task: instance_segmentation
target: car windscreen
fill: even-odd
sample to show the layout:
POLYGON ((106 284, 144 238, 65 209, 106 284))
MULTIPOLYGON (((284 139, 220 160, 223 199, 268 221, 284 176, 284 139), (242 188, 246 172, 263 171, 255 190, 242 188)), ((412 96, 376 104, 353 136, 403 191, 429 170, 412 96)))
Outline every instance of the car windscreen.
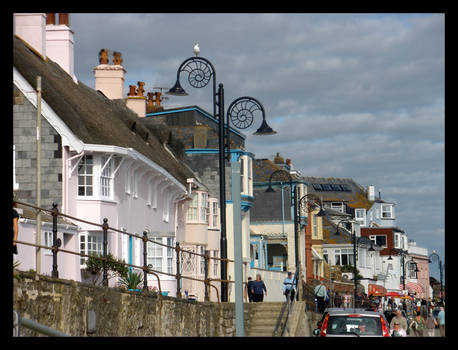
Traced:
POLYGON ((350 315, 335 315, 329 317, 327 328, 327 334, 342 334, 340 335, 348 334, 369 335, 382 335, 382 329, 381 325, 380 316, 350 315))

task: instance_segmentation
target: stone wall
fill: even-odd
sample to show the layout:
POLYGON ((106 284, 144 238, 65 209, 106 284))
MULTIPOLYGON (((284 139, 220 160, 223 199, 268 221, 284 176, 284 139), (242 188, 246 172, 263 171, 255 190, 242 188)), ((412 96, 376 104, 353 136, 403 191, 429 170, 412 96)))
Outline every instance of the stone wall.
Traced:
MULTIPOLYGON (((199 302, 165 296, 161 298, 153 292, 130 292, 116 288, 105 288, 63 279, 54 279, 48 276, 38 275, 32 272, 15 271, 15 278, 13 278, 13 310, 17 311, 22 317, 52 328, 71 336, 80 337, 153 337, 157 336, 174 337, 235 337, 235 303, 199 302)), ((290 320, 290 332, 288 336, 309 337, 320 315, 310 312, 305 312, 305 302, 297 302, 290 320)), ((249 326, 250 312, 257 303, 244 303, 245 327, 249 326)), ((20 336, 43 336, 22 326, 20 336)))
MULTIPOLYGON (((13 309, 23 317, 73 336, 83 337, 88 336, 148 336, 179 336, 208 337, 235 336, 235 326, 234 319, 235 311, 233 303, 224 303, 198 302, 159 296, 150 292, 130 292, 115 288, 104 288, 68 280, 56 279, 27 272, 18 272, 18 279, 14 278, 13 287, 13 309)), ((37 336, 38 334, 23 327, 20 332, 24 336, 37 336)))

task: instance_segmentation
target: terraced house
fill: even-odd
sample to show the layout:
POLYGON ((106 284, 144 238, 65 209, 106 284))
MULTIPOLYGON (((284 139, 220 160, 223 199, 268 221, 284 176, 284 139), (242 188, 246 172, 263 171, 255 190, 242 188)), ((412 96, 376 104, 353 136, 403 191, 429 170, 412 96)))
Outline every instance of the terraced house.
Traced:
MULTIPOLYGON (((135 265, 143 265, 143 246, 140 238, 146 230, 150 238, 169 247, 185 238, 187 208, 193 207, 195 193, 206 201, 209 192, 191 169, 181 161, 183 145, 172 137, 165 125, 146 121, 136 107, 137 97, 126 98, 123 87, 126 72, 122 65, 122 55, 116 52, 112 59, 102 54, 94 53, 96 89, 87 86, 75 77, 73 69, 73 37, 68 14, 21 13, 14 15, 13 60, 13 181, 16 197, 19 201, 36 205, 36 185, 37 77, 41 77, 41 207, 52 209, 52 203, 56 203, 60 212, 93 223, 101 224, 107 217, 109 226, 136 235, 132 236, 108 230, 108 251, 118 258, 135 265)), ((59 221, 58 236, 62 243, 61 248, 86 254, 102 252, 102 229, 89 223, 66 219, 59 221)), ((174 295, 176 290, 175 273, 175 258, 173 249, 148 242, 147 249, 148 264, 155 270, 170 274, 161 276, 161 289, 174 295)), ((19 244, 20 270, 34 269, 49 275, 52 256, 42 248, 37 261, 34 247, 19 244)), ((79 281, 84 280, 85 259, 74 255, 60 253, 58 257, 59 277, 79 281)), ((20 205, 20 241, 36 243, 35 211, 20 205)), ((49 215, 43 215, 40 243, 52 246, 49 215)), ((155 277, 151 275, 148 284, 151 288, 158 284, 155 277)))

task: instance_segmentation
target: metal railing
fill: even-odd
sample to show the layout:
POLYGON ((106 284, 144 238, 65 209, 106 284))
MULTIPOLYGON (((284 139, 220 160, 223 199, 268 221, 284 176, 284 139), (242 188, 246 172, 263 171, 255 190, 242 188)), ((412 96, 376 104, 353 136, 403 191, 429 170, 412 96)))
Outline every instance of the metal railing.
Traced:
POLYGON ((13 310, 13 337, 21 337, 21 332, 22 326, 38 333, 52 337, 71 337, 67 334, 46 326, 31 320, 22 317, 18 312, 13 310))
MULTIPOLYGON (((13 200, 13 204, 19 204, 23 206, 32 208, 38 212, 48 212, 52 217, 52 224, 53 242, 51 247, 23 241, 19 240, 15 240, 16 243, 46 249, 51 249, 53 257, 51 276, 57 278, 59 275, 57 260, 58 253, 63 253, 77 255, 81 257, 93 258, 103 261, 102 285, 108 287, 107 249, 108 243, 108 231, 114 231, 132 237, 141 239, 143 242, 143 265, 139 266, 127 263, 123 261, 119 263, 129 267, 135 268, 143 271, 143 291, 149 290, 147 274, 154 275, 157 279, 160 299, 162 296, 162 292, 159 275, 165 275, 175 277, 176 281, 176 298, 182 298, 181 285, 182 279, 187 279, 204 283, 205 287, 205 301, 210 300, 210 287, 216 291, 217 300, 220 304, 220 297, 218 288, 210 282, 235 283, 231 280, 225 280, 209 277, 209 272, 210 260, 217 260, 221 263, 232 263, 235 261, 225 258, 210 257, 208 251, 202 254, 187 250, 181 248, 179 242, 176 242, 175 246, 170 246, 153 240, 148 237, 148 232, 144 231, 142 236, 117 229, 109 226, 107 218, 104 218, 102 224, 92 222, 61 213, 57 210, 57 204, 54 203, 52 209, 41 208, 18 200, 13 200), (60 248, 62 242, 57 237, 57 220, 59 216, 98 227, 102 228, 103 234, 103 252, 102 256, 97 256, 60 248), (175 250, 176 260, 176 274, 155 270, 147 262, 147 242, 175 250), (204 259, 205 280, 183 274, 183 259, 187 254, 197 256, 204 259)), ((195 268, 198 268, 196 263, 195 268)))

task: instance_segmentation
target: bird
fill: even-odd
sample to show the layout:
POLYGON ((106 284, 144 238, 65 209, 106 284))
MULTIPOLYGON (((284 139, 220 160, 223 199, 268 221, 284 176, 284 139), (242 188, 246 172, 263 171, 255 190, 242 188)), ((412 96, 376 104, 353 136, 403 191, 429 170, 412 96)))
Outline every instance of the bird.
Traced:
POLYGON ((200 52, 200 47, 199 49, 198 43, 195 43, 193 50, 196 57, 198 56, 200 52))

